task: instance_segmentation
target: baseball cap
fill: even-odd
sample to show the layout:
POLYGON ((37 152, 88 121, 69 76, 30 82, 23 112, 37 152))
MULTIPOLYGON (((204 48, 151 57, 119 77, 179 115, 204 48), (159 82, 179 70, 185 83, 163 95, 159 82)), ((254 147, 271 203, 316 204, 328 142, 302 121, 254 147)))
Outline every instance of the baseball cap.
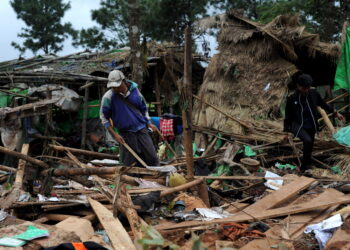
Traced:
POLYGON ((109 73, 108 80, 107 88, 115 87, 119 87, 120 86, 122 82, 125 78, 124 73, 119 70, 114 70, 109 73))
POLYGON ((313 83, 313 79, 310 75, 306 74, 302 74, 297 78, 297 82, 300 86, 307 87, 311 87, 311 86, 313 83))

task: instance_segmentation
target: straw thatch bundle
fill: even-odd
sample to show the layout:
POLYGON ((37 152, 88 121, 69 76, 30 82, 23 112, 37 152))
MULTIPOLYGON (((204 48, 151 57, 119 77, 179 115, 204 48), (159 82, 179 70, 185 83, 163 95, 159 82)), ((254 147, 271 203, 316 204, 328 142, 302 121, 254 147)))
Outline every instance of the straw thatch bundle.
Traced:
MULTIPOLYGON (((198 95, 209 103, 218 107, 223 111, 237 118, 248 120, 258 120, 264 124, 263 120, 273 120, 281 118, 280 110, 288 90, 287 86, 293 74, 300 70, 296 67, 300 51, 307 51, 309 58, 321 53, 334 62, 339 55, 339 46, 330 44, 320 43, 318 35, 307 33, 304 27, 299 24, 298 16, 278 16, 271 22, 265 25, 246 19, 232 12, 227 14, 226 21, 218 35, 219 49, 220 53, 213 57, 205 73, 204 80, 198 95)), ((230 132, 244 134, 243 128, 236 122, 228 119, 223 115, 202 103, 197 101, 194 107, 194 123, 200 126, 209 127, 230 132)))

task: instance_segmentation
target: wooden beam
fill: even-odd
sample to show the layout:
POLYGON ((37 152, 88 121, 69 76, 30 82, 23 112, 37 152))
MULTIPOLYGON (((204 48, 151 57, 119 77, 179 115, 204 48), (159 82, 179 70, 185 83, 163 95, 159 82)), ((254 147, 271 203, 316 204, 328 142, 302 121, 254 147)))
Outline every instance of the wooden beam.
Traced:
POLYGON ((132 249, 137 250, 131 239, 129 235, 123 226, 118 219, 113 217, 112 213, 100 203, 90 198, 87 198, 90 204, 97 216, 103 227, 106 231, 109 238, 114 249, 127 250, 132 249))

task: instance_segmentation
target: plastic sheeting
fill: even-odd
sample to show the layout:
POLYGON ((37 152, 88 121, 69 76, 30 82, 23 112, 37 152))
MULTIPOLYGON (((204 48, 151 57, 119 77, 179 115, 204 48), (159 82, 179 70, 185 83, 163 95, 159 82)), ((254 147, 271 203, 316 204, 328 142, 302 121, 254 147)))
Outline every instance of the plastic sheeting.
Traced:
POLYGON ((60 85, 56 84, 48 84, 38 87, 33 87, 29 88, 28 93, 30 95, 41 92, 44 93, 49 91, 51 92, 51 96, 46 98, 55 98, 60 99, 54 104, 59 107, 63 110, 70 111, 78 111, 80 107, 81 100, 79 95, 74 91, 70 89, 60 85))
POLYGON ((338 143, 346 146, 350 146, 350 126, 348 126, 343 128, 342 128, 337 132, 333 135, 333 137, 338 143))

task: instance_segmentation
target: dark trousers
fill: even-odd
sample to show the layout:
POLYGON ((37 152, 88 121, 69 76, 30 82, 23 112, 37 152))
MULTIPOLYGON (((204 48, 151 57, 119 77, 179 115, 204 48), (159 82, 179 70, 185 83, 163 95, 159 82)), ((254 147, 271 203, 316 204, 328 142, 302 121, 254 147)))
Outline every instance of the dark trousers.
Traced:
POLYGON ((307 169, 310 166, 311 162, 312 153, 314 142, 315 135, 315 131, 316 130, 312 129, 301 128, 301 129, 299 132, 298 137, 300 138, 303 143, 303 153, 302 164, 301 168, 303 169, 307 169))
MULTIPOLYGON (((136 132, 122 132, 120 133, 124 140, 148 166, 159 166, 159 160, 157 156, 155 148, 151 137, 147 128, 145 128, 136 132)), ((122 147, 123 163, 126 166, 132 166, 135 162, 137 166, 142 166, 130 152, 126 148, 122 147)))

